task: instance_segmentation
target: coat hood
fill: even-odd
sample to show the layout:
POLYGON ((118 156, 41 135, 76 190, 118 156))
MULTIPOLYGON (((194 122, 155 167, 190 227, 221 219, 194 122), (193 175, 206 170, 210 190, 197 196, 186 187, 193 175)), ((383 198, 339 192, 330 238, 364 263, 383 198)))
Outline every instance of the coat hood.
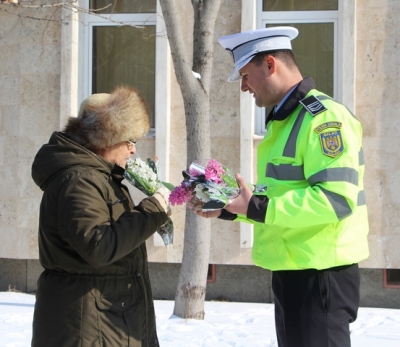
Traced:
POLYGON ((111 171, 115 164, 110 163, 86 148, 76 143, 60 132, 54 132, 50 138, 48 143, 42 146, 36 155, 33 162, 31 174, 34 181, 39 188, 44 191, 47 186, 53 178, 63 171, 67 169, 79 166, 85 166, 92 167, 98 171, 111 174, 111 171))

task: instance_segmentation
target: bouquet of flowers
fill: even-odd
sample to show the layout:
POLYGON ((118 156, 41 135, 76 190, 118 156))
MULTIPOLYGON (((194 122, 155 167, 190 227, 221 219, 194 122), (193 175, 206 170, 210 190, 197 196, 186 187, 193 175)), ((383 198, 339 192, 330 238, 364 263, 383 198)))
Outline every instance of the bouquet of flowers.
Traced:
MULTIPOLYGON (((152 195, 160 188, 164 185, 164 186, 170 190, 174 189, 172 185, 166 182, 163 182, 158 179, 157 170, 157 158, 152 159, 148 158, 146 162, 139 158, 128 160, 125 169, 124 178, 135 187, 148 196, 152 195)), ((168 217, 168 221, 163 225, 157 231, 162 238, 165 245, 173 244, 173 223, 170 217, 168 217)))
MULTIPOLYGON (((184 178, 180 185, 174 188, 169 198, 171 205, 181 205, 186 203, 192 208, 196 210, 210 211, 224 208, 229 202, 240 194, 240 190, 233 174, 228 168, 214 159, 210 159, 205 167, 193 162, 186 171, 185 169, 182 173, 184 178)), ((248 184, 254 192, 262 192, 266 190, 266 186, 257 186, 248 184)))

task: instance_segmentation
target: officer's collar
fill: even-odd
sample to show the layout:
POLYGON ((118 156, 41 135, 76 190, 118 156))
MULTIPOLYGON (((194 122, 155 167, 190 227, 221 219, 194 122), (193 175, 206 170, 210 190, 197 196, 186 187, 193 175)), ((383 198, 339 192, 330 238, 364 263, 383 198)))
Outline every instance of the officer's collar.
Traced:
POLYGON ((280 107, 277 112, 274 113, 274 109, 270 112, 266 119, 266 124, 272 120, 277 120, 281 121, 287 118, 295 109, 299 105, 299 101, 305 98, 305 97, 309 92, 310 90, 315 88, 315 83, 311 77, 307 77, 300 82, 294 89, 291 94, 286 100, 280 107))

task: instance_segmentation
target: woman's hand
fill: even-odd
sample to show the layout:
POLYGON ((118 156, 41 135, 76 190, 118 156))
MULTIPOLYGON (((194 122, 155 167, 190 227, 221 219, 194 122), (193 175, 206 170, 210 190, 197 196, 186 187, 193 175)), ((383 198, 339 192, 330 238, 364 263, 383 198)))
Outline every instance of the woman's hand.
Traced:
POLYGON ((221 210, 207 211, 198 210, 194 210, 195 213, 199 216, 206 218, 218 218, 221 214, 221 210))

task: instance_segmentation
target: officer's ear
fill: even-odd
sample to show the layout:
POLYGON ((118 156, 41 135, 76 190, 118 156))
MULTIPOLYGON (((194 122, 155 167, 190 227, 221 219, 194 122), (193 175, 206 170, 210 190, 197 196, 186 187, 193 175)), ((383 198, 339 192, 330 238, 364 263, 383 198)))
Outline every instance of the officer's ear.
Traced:
POLYGON ((271 74, 275 73, 276 69, 276 67, 277 61, 275 57, 271 55, 267 55, 264 60, 264 64, 267 64, 267 66, 269 70, 270 74, 271 74))

